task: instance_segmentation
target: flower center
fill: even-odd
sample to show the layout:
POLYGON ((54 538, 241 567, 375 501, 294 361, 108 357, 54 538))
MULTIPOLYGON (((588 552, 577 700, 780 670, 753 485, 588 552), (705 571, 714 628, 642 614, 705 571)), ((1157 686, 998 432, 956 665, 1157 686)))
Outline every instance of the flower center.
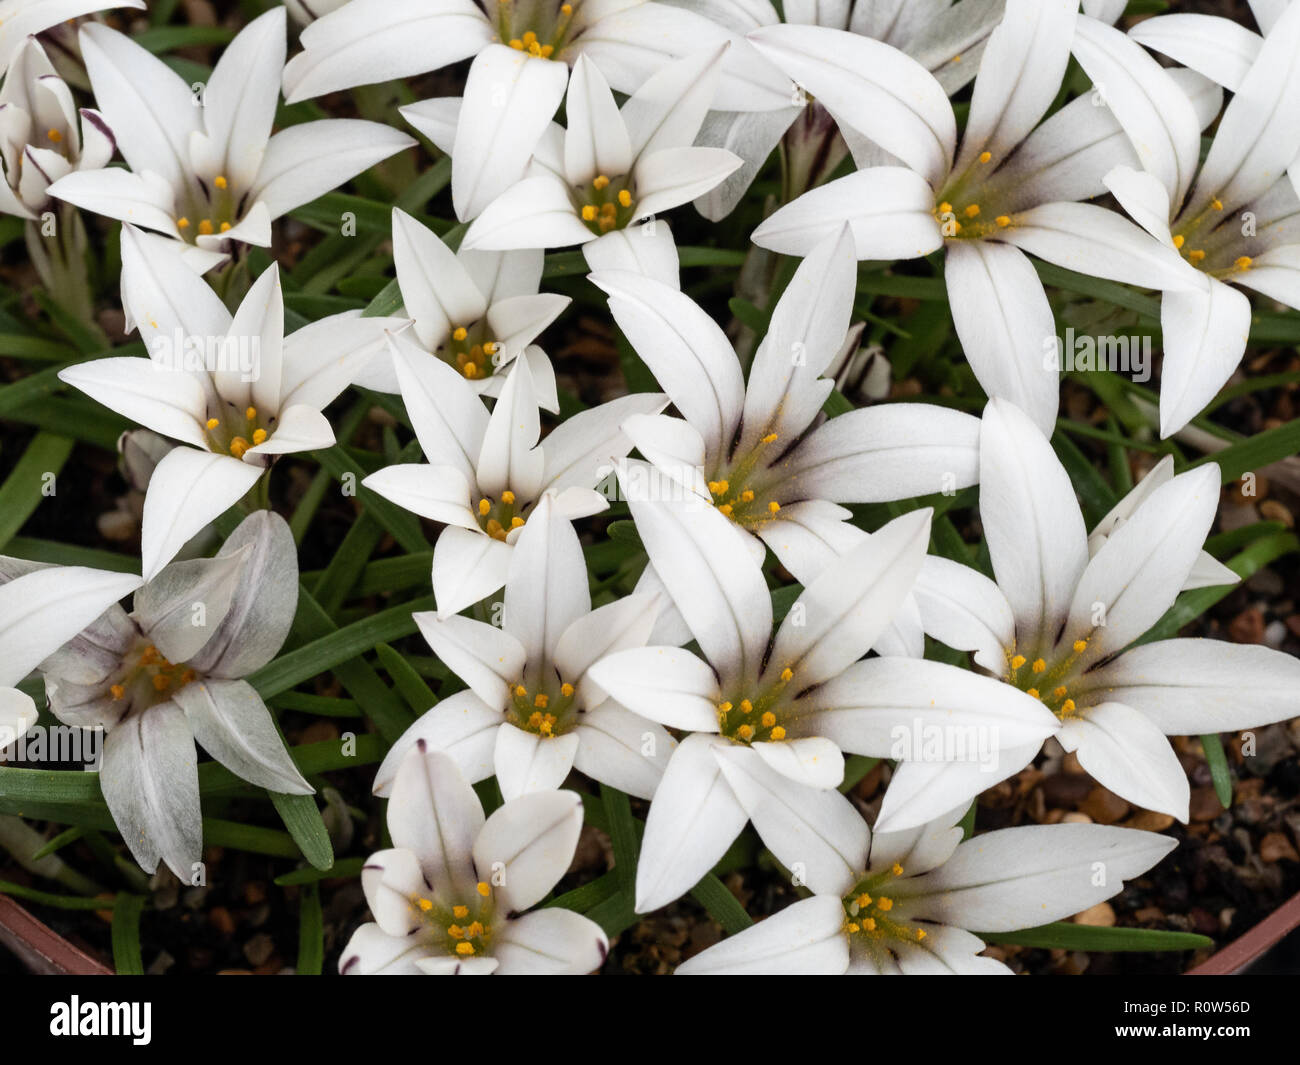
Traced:
POLYGON ((501 353, 500 345, 488 332, 485 319, 467 326, 455 326, 447 340, 435 353, 442 360, 456 367, 468 380, 480 380, 493 376, 498 365, 501 353))
POLYGON ((1030 662, 1024 655, 1011 651, 1007 652, 1007 669, 1003 680, 1039 700, 1060 719, 1064 720, 1077 711, 1075 700, 1070 697, 1068 682, 1072 677, 1077 659, 1087 649, 1088 641, 1081 639, 1074 642, 1069 653, 1051 663, 1039 656, 1030 662))
POLYGON ((576 689, 568 682, 535 685, 530 689, 521 680, 511 687, 511 700, 516 726, 525 731, 531 732, 543 738, 552 738, 564 734, 572 729, 576 723, 577 715, 574 698, 576 689))
POLYGON ((199 678, 196 671, 183 664, 174 664, 165 658, 155 646, 141 639, 133 650, 125 656, 116 677, 109 687, 109 692, 115 704, 129 699, 132 709, 144 709, 171 698, 174 693, 199 678))
POLYGON ((242 198, 237 196, 224 175, 217 175, 209 182, 199 179, 182 214, 176 216, 175 223, 183 240, 194 245, 198 236, 208 236, 229 231, 238 217, 242 206, 242 198))
POLYGON ((210 417, 205 424, 205 436, 210 450, 216 453, 225 453, 241 460, 250 448, 264 443, 274 433, 275 416, 263 418, 254 406, 250 406, 241 411, 232 403, 227 402, 226 418, 210 417))
POLYGON ((612 179, 601 173, 588 186, 575 190, 575 204, 584 223, 591 232, 602 235, 616 229, 626 228, 634 216, 634 201, 631 176, 626 175, 612 179))
POLYGON ((417 895, 411 897, 410 902, 421 918, 442 939, 447 953, 463 957, 480 956, 488 953, 492 934, 491 919, 495 908, 490 885, 486 882, 478 882, 474 897, 447 907, 436 899, 417 895))
POLYGON ((769 433, 762 437, 754 449, 717 479, 707 482, 713 503, 721 513, 742 527, 753 530, 772 520, 781 509, 781 504, 764 489, 762 475, 770 468, 764 460, 765 453, 770 454, 769 447, 780 439, 776 433, 769 433))
POLYGON ((787 723, 789 716, 790 691, 789 684, 794 676, 792 669, 785 667, 775 681, 758 692, 753 698, 734 696, 717 704, 717 710, 720 734, 736 742, 745 744, 783 740, 787 738, 787 723))
POLYGON ((513 49, 526 52, 535 58, 550 59, 572 41, 576 11, 581 7, 582 0, 558 3, 553 0, 487 0, 488 19, 496 26, 499 38, 513 49))
POLYGON ((877 874, 865 876, 842 901, 845 914, 845 932, 873 940, 892 939, 918 944, 926 938, 927 932, 921 927, 910 927, 895 920, 893 916, 894 900, 883 893, 890 881, 902 876, 904 868, 896 861, 889 869, 877 874))
POLYGON ((500 500, 495 502, 489 497, 485 496, 480 499, 477 505, 477 514, 479 525, 489 536, 504 542, 510 532, 526 524, 526 518, 519 513, 523 509, 522 505, 517 505, 515 493, 506 489, 502 494, 500 500))

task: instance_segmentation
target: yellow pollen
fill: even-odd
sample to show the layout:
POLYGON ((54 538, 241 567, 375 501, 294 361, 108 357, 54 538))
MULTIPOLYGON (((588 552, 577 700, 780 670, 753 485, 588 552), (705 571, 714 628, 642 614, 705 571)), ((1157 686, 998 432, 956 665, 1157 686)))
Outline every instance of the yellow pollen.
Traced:
POLYGON ((206 428, 209 430, 217 429, 220 423, 218 419, 214 418, 209 418, 206 423, 206 428))
POLYGON ((513 505, 516 499, 515 495, 512 491, 507 489, 502 494, 502 502, 508 505, 513 505))
POLYGON ((246 418, 250 420, 254 419, 257 415, 256 407, 250 406, 245 411, 246 418))
POLYGON ((566 682, 561 685, 561 695, 566 698, 571 697, 574 693, 575 690, 572 684, 566 682))
POLYGON ((752 712, 753 708, 752 702, 747 699, 743 699, 740 704, 740 708, 743 713, 748 714, 752 712))
POLYGON ((538 693, 534 699, 534 706, 544 709, 548 706, 549 697, 545 694, 538 693))
POLYGON ((1046 664, 1044 660, 1038 657, 1032 664, 1032 669, 1035 674, 1040 673, 1046 670, 1046 664))
POLYGON ((572 4, 567 3, 563 3, 560 8, 561 13, 567 16, 572 14, 573 10, 572 4))
POLYGON ((114 684, 109 688, 114 700, 124 698, 125 690, 123 686, 119 684, 114 684))
POLYGON ((989 162, 992 157, 991 152, 986 150, 979 155, 979 162, 985 164, 989 162))
POLYGON ((463 941, 456 944, 456 953, 463 956, 473 955, 475 951, 473 944, 463 941))
POLYGON ((730 517, 733 512, 733 508, 732 504, 723 504, 718 507, 718 510, 725 516, 730 517))
POLYGON ((211 235, 214 231, 214 223, 209 219, 203 219, 199 225, 199 232, 203 235, 211 235))
POLYGON ((607 202, 601 206, 600 210, 601 216, 607 216, 611 218, 616 215, 617 211, 615 204, 611 202, 607 202))
POLYGON ((155 689, 160 692, 166 690, 170 685, 170 680, 165 674, 158 674, 153 677, 152 682, 155 689))
POLYGON ((774 500, 768 502, 768 509, 770 513, 775 514, 780 510, 780 504, 774 500))
POLYGON ((220 227, 220 231, 224 233, 228 231, 232 228, 230 222, 222 222, 220 227))
POLYGON ((1067 686, 1061 685, 1053 690, 1053 698, 1060 698, 1064 696, 1068 693, 1067 686))
POLYGON ((747 503, 752 502, 755 497, 753 490, 745 489, 740 496, 742 502, 747 503))
POLYGON ((724 714, 729 712, 733 708, 733 704, 727 700, 718 705, 718 710, 724 714))
POLYGON ((857 933, 860 929, 860 925, 852 922, 848 923, 847 928, 850 933, 857 933))
POLYGON ((62 141, 63 137, 62 133, 58 130, 54 128, 50 128, 47 132, 47 136, 50 141, 57 144, 62 141))
POLYGON ((490 356, 496 353, 498 346, 495 342, 485 342, 482 346, 482 352, 487 355, 490 356))
POLYGON ((962 55, 958 54, 952 58, 951 62, 956 63, 962 63, 962 55))
POLYGON ((917 929, 917 938, 918 942, 922 941, 926 938, 927 934, 924 929, 917 929))
POLYGON ((882 896, 878 901, 877 908, 883 912, 887 912, 891 910, 894 904, 892 899, 882 896))
POLYGON ((484 897, 488 897, 490 893, 490 888, 487 882, 477 882, 476 889, 480 896, 484 897))
POLYGON ((485 930, 483 925, 479 921, 474 921, 467 928, 467 935, 473 938, 483 935, 485 930))
POLYGON ((753 734, 753 728, 747 724, 743 724, 737 729, 737 733, 742 740, 749 740, 753 734))
POLYGON ((726 479, 715 482, 717 487, 716 490, 718 494, 726 494, 729 490, 730 486, 728 481, 726 479))
POLYGON ((903 874, 904 870, 900 863, 896 862, 891 866, 891 871, 894 876, 900 876, 903 874))
POLYGON ((511 519, 511 528, 514 529, 522 527, 525 523, 525 519, 518 516, 516 516, 511 519))
POLYGON ((1173 236, 1173 242, 1176 249, 1181 249, 1185 242, 1185 235, 1178 234, 1173 236))
POLYGON ((1011 668, 1017 670, 1025 664, 1026 658, 1022 655, 1017 654, 1011 658, 1010 662, 1011 668))
POLYGON ((242 437, 237 436, 230 442, 229 453, 236 458, 242 458, 244 454, 250 446, 247 440, 242 437))
POLYGON ((523 50, 523 43, 518 39, 512 39, 508 42, 510 47, 516 50, 523 50))
POLYGON ((1087 641, 1081 639, 1073 642, 1072 647, 1075 653, 1082 653, 1087 647, 1087 641))
POLYGON ((783 682, 789 682, 793 677, 793 672, 791 668, 787 667, 781 672, 780 677, 783 682))
POLYGON ((862 926, 867 931, 871 932, 876 930, 876 921, 872 918, 868 917, 863 920, 862 926))
POLYGON ((1217 197, 1212 200, 1212 206, 1214 210, 1219 211, 1223 210, 1223 202, 1217 197))
POLYGON ((1031 688, 1027 690, 1027 694, 1036 699, 1040 697, 1040 694, 1037 688, 1031 688))
POLYGON ((777 441, 778 437, 777 433, 773 432, 773 433, 768 434, 761 439, 761 443, 768 444, 777 441))
POLYGON ((526 46, 536 43, 538 39, 536 33, 530 30, 524 33, 522 40, 522 43, 526 46))
POLYGON ((618 202, 622 207, 627 208, 632 205, 632 198, 628 189, 622 189, 618 194, 618 202))
POLYGON ((997 225, 1004 228, 1009 226, 1011 223, 1011 218, 1006 215, 998 215, 995 219, 997 225))
POLYGON ((472 379, 477 377, 480 371, 477 364, 473 362, 468 362, 465 366, 463 371, 466 378, 472 379))
POLYGON ((459 919, 462 919, 468 916, 469 911, 467 906, 462 905, 453 906, 453 916, 459 919))
POLYGON ((1234 265, 1238 270, 1248 270, 1252 265, 1253 261, 1251 257, 1247 256, 1240 256, 1235 260, 1234 265))
POLYGON ((589 204, 582 206, 581 215, 583 220, 589 222, 594 221, 597 216, 597 210, 595 206, 589 204))
POLYGON ((228 182, 225 176, 219 175, 214 178, 214 183, 217 188, 224 190, 228 188, 228 182))
POLYGON ((1194 249, 1189 252, 1188 255, 1189 260, 1193 263, 1198 263, 1206 257, 1206 251, 1199 249, 1194 249))
POLYGON ((763 713, 760 719, 763 727, 770 729, 776 724, 776 716, 770 711, 768 711, 763 713))
POLYGON ((606 176, 602 174, 597 176, 593 181, 593 188, 599 191, 607 187, 610 183, 610 179, 606 176))
POLYGON ((266 430, 259 428, 253 434, 253 445, 259 445, 264 443, 268 435, 266 430))
POLYGON ((487 516, 491 509, 491 505, 488 499, 483 498, 479 500, 478 509, 480 516, 487 516))
POLYGON ((948 213, 952 211, 952 207, 951 203, 945 201, 940 203, 938 208, 941 213, 948 213))
POLYGON ((980 208, 978 204, 969 204, 964 210, 964 214, 969 218, 976 218, 980 213, 980 208))
POLYGON ((549 44, 541 46, 540 55, 543 58, 550 58, 554 51, 554 46, 549 44))
POLYGON ((419 898, 416 903, 419 909, 424 912, 428 912, 432 909, 433 905, 432 901, 426 898, 419 898))
POLYGON ((1061 712, 1067 715, 1075 711, 1076 707, 1074 700, 1067 698, 1061 707, 1061 712))
POLYGON ((873 901, 871 896, 865 892, 856 897, 854 901, 860 908, 864 908, 870 905, 873 901))
POLYGON ((183 230, 188 228, 190 225, 190 220, 186 217, 182 217, 177 220, 177 227, 183 230))
POLYGON ((779 725, 772 728, 770 734, 770 738, 773 740, 783 740, 786 735, 786 731, 784 727, 779 725))
POLYGON ((465 327, 456 327, 452 333, 452 340, 459 342, 464 341, 467 337, 467 331, 465 327))

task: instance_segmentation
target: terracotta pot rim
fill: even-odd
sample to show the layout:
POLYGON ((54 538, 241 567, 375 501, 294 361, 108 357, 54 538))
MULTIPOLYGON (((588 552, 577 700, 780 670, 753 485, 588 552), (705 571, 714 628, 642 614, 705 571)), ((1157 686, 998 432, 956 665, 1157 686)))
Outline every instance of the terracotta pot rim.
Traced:
POLYGON ((0 894, 0 944, 4 945, 35 973, 50 975, 112 975, 112 970, 104 966, 40 921, 11 897, 0 894))
POLYGON ((1218 951, 1203 963, 1188 971, 1185 975, 1235 975, 1300 926, 1300 892, 1281 905, 1271 914, 1240 937, 1218 951))

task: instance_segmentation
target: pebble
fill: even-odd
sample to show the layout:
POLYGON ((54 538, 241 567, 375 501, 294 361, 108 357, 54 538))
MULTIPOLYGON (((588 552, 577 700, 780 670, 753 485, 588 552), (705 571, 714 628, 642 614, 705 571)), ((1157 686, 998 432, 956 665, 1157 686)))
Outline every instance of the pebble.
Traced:
POLYGON ((1073 919, 1075 924, 1097 927, 1113 927, 1116 922, 1116 914, 1109 902, 1102 902, 1076 915, 1073 919))
POLYGON ((1283 832, 1271 832, 1264 836, 1259 845, 1259 855, 1265 862, 1272 863, 1282 860, 1300 861, 1300 855, 1283 832))
POLYGON ((1249 607, 1241 612, 1228 623, 1228 630, 1233 642, 1241 644, 1258 644, 1263 642, 1265 629, 1265 622, 1263 612, 1257 607, 1249 607))
POLYGON ((1130 807, 1125 800, 1099 785, 1095 785, 1080 805, 1080 809, 1091 817, 1093 821, 1103 825, 1112 825, 1128 814, 1130 807))
POLYGON ((1223 812, 1223 808, 1213 787, 1207 787, 1192 788, 1190 803, 1190 817, 1193 822, 1205 822, 1212 821, 1223 812))
POLYGON ((1166 830, 1174 824, 1175 818, 1167 814, 1144 810, 1139 810, 1125 823, 1125 827, 1154 832, 1160 832, 1166 830))

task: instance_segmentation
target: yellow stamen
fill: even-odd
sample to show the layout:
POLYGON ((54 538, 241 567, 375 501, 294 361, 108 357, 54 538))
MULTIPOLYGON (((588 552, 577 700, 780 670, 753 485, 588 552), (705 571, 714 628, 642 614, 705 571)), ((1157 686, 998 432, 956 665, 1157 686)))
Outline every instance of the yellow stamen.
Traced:
POLYGON ((948 213, 952 211, 952 206, 950 202, 945 201, 939 204, 939 208, 940 213, 948 213))
POLYGON ((467 330, 464 326, 454 328, 452 335, 453 340, 459 342, 464 341, 467 337, 467 330))
POLYGON ((730 517, 733 512, 733 508, 732 504, 723 504, 718 507, 718 510, 725 516, 730 517))
POLYGON ((982 152, 978 158, 980 163, 987 164, 992 158, 991 152, 987 151, 982 152))
POLYGON ((894 904, 892 899, 882 896, 877 903, 877 908, 883 912, 887 912, 891 910, 894 904))
POLYGON ((161 692, 167 689, 170 685, 170 680, 165 674, 156 674, 152 680, 153 685, 156 690, 161 692))
POLYGON ((483 897, 488 897, 490 893, 490 886, 485 882, 478 882, 476 886, 477 892, 483 897))
POLYGON ((476 362, 467 362, 463 370, 465 378, 473 379, 477 377, 480 371, 476 362))
POLYGON ((186 217, 182 217, 177 220, 177 227, 182 230, 187 229, 190 225, 190 220, 186 217))
POLYGON ((247 440, 242 437, 237 436, 230 442, 229 449, 229 453, 236 458, 242 458, 244 454, 250 446, 247 440))
POLYGON ((573 10, 572 5, 568 3, 563 3, 560 8, 561 13, 567 16, 572 14, 573 10))
POLYGON ((743 699, 740 704, 740 708, 743 713, 748 714, 752 712, 753 708, 752 702, 747 699, 743 699))
POLYGON ((737 735, 743 740, 749 740, 753 735, 754 730, 749 724, 742 724, 737 730, 737 735))
POLYGON ((1240 256, 1235 260, 1234 265, 1238 270, 1247 270, 1252 266, 1253 260, 1250 256, 1240 256))
POLYGON ((478 509, 480 516, 487 516, 491 509, 491 504, 487 498, 481 498, 478 504, 478 509))
POLYGON ((1199 249, 1193 249, 1188 254, 1188 258, 1193 264, 1198 263, 1206 257, 1206 251, 1199 249))
POLYGON ((917 929, 917 938, 918 942, 922 941, 926 938, 927 934, 924 929, 917 929))
POLYGON ((1061 713, 1067 715, 1074 712, 1077 707, 1073 699, 1066 699, 1061 708, 1061 713))
POLYGON ((1036 674, 1044 672, 1047 669, 1045 661, 1041 658, 1037 658, 1032 664, 1032 671, 1036 674))
POLYGON ((1040 694, 1037 688, 1031 688, 1027 690, 1027 694, 1036 699, 1040 697, 1040 694))
POLYGON ((534 699, 534 706, 544 709, 548 706, 549 698, 546 694, 538 693, 534 699))
POLYGON ((550 58, 554 51, 554 46, 547 44, 540 47, 540 58, 550 58))
POLYGON ((256 407, 250 406, 246 408, 245 414, 247 419, 251 421, 257 417, 257 412, 256 407))
POLYGON ((745 489, 740 496, 742 502, 747 503, 754 501, 755 496, 754 492, 749 489, 745 489))
POLYGON ((419 909, 424 912, 428 912, 432 909, 433 905, 432 901, 426 898, 418 898, 416 903, 419 909))
POLYGON ((594 221, 597 216, 597 210, 595 206, 589 204, 582 206, 581 215, 583 220, 589 222, 594 221))
POLYGON ((1173 243, 1176 249, 1181 249, 1185 242, 1185 236, 1180 234, 1173 235, 1173 243))
POLYGON ((1000 215, 995 218, 996 224, 1000 227, 1008 227, 1011 223, 1011 218, 1006 215, 1000 215))
POLYGON ((199 225, 199 232, 203 235, 211 235, 214 231, 214 223, 209 219, 203 219, 199 225))
POLYGON ((778 725, 772 728, 770 734, 770 739, 779 741, 784 739, 786 735, 786 731, 784 727, 778 725))
POLYGON ((1212 200, 1212 206, 1214 210, 1219 211, 1223 210, 1223 204, 1221 200, 1217 197, 1212 200))
POLYGON ((561 695, 566 698, 573 696, 575 690, 572 684, 566 682, 561 685, 561 695))
POLYGON ((525 519, 518 516, 516 516, 511 518, 511 528, 514 529, 522 527, 525 523, 525 519))
POLYGON ((114 700, 120 699, 124 697, 125 691, 124 687, 119 684, 114 684, 110 686, 110 691, 114 700))
POLYGON ((1075 653, 1082 653, 1087 647, 1087 641, 1081 639, 1073 642, 1072 647, 1075 653))
POLYGON ((791 668, 787 667, 781 672, 780 677, 783 682, 789 682, 793 677, 793 672, 791 668))
POLYGON ((475 949, 472 943, 463 941, 456 944, 456 953, 463 956, 467 956, 475 954, 475 949))
POLYGON ((628 189, 622 189, 618 194, 618 202, 622 207, 627 208, 632 205, 632 198, 628 189))
POLYGON ((510 47, 516 50, 523 50, 523 43, 518 39, 511 39, 508 43, 510 47))
POLYGON ((459 919, 462 919, 468 916, 469 912, 468 907, 461 905, 453 906, 453 916, 459 919))
POLYGON ((513 505, 516 500, 516 496, 512 491, 507 489, 502 494, 502 502, 507 505, 513 505))
POLYGON ((780 510, 780 504, 774 500, 768 503, 768 509, 770 513, 775 514, 780 510))
POLYGON ((856 897, 854 901, 861 909, 871 905, 873 900, 871 896, 865 892, 856 897))
POLYGON ((219 175, 214 178, 214 185, 219 189, 224 190, 228 188, 228 182, 225 176, 219 175))
POLYGON ((778 440, 778 434, 774 432, 763 436, 760 442, 764 444, 768 444, 778 440))
POLYGON ((61 132, 54 128, 50 128, 47 132, 47 136, 50 141, 57 144, 63 140, 63 136, 61 132))
POLYGON ((976 218, 980 213, 980 208, 978 204, 971 203, 964 210, 964 214, 969 218, 976 218))
POLYGON ((771 711, 767 711, 762 714, 761 719, 762 726, 770 729, 775 725, 776 721, 775 715, 771 711))
POLYGON ((1010 662, 1011 668, 1017 670, 1025 664, 1026 660, 1025 656, 1017 654, 1011 658, 1010 662))
POLYGON ((866 931, 871 932, 876 930, 876 921, 872 918, 868 917, 863 920, 862 926, 866 931))
POLYGON ((610 183, 610 179, 606 176, 602 174, 597 176, 593 181, 593 188, 599 191, 607 187, 610 183))
POLYGON ((1066 686, 1062 685, 1053 690, 1053 698, 1061 698, 1067 694, 1068 690, 1066 686))
POLYGON ((718 705, 718 710, 724 714, 729 712, 733 708, 733 704, 729 701, 724 701, 718 705))
POLYGON ((259 428, 253 434, 253 445, 259 445, 264 443, 268 435, 266 430, 259 428))
POLYGON ((232 228, 230 222, 222 222, 220 226, 220 231, 224 233, 228 231, 232 228))
POLYGON ((514 691, 516 696, 521 698, 527 696, 527 689, 521 683, 515 687, 514 691))
POLYGON ((219 427, 220 421, 215 418, 209 418, 206 423, 206 428, 209 430, 213 430, 219 427))
POLYGON ((891 868, 892 874, 897 877, 902 875, 904 871, 903 867, 898 862, 894 862, 891 868))

